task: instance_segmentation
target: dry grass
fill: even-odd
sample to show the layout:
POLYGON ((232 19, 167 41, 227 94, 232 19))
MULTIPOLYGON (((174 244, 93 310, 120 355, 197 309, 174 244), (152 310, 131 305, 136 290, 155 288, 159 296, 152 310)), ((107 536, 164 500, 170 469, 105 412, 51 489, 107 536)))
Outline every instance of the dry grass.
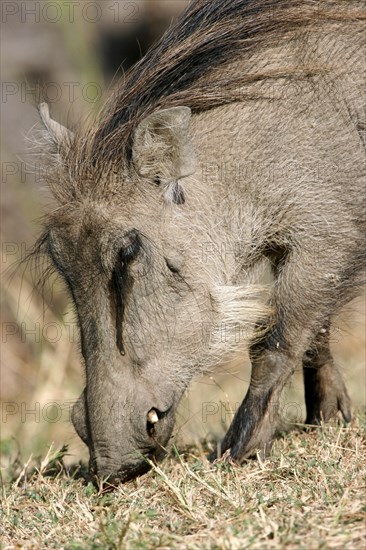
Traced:
POLYGON ((366 465, 365 436, 366 416, 359 414, 350 427, 336 425, 326 426, 310 432, 299 431, 290 433, 275 442, 271 457, 264 462, 252 460, 241 467, 225 463, 209 464, 202 449, 192 448, 180 453, 174 449, 165 461, 148 474, 111 492, 99 490, 83 478, 84 467, 63 467, 63 451, 50 453, 42 460, 23 465, 11 461, 6 474, 17 481, 3 481, 2 526, 3 548, 132 549, 138 548, 171 549, 224 549, 319 548, 360 549, 365 547, 365 483, 366 465))

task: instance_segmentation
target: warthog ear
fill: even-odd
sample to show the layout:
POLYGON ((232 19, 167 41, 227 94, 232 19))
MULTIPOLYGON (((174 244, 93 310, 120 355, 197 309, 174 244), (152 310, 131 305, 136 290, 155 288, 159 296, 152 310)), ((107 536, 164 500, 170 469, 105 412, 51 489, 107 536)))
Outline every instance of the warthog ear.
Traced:
POLYGON ((150 180, 156 184, 164 186, 167 201, 179 204, 184 203, 184 194, 178 180, 194 173, 195 169, 195 160, 192 146, 189 137, 189 124, 191 116, 191 110, 187 107, 175 107, 159 111, 148 116, 140 123, 135 131, 132 152, 132 157, 135 168, 139 175, 150 180))
POLYGON ((75 135, 65 127, 52 119, 50 116, 49 107, 47 103, 41 103, 39 106, 39 112, 43 123, 48 133, 51 140, 55 145, 60 146, 71 141, 75 135))

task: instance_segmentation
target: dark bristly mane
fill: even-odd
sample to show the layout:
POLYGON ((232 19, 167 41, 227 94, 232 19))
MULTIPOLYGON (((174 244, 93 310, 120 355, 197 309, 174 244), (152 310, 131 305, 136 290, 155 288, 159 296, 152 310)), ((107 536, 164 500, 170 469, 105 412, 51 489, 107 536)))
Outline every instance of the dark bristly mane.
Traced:
MULTIPOLYGON (((142 118, 157 108, 184 105, 197 112, 238 100, 238 86, 267 78, 290 77, 289 70, 275 74, 247 74, 243 71, 240 75, 228 77, 224 72, 219 81, 215 69, 226 66, 246 54, 249 56, 260 48, 279 45, 284 37, 301 29, 316 29, 323 20, 345 21, 365 17, 347 1, 331 0, 318 1, 310 0, 192 0, 184 13, 162 38, 132 70, 127 76, 121 87, 113 94, 106 106, 98 128, 91 131, 87 140, 87 156, 91 155, 92 165, 106 165, 115 162, 116 150, 120 158, 124 151, 128 156, 133 130, 142 118)), ((293 73, 306 75, 312 72, 308 67, 293 68, 293 73)))

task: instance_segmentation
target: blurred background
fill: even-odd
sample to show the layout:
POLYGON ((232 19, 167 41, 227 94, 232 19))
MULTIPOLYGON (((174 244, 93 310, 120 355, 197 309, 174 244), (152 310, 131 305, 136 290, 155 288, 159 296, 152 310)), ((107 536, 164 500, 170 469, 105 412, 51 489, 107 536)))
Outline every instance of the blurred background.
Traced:
MULTIPOLYGON (((2 464, 3 468, 19 453, 24 461, 30 455, 44 454, 52 442, 57 446, 69 443, 70 463, 87 457, 86 448, 79 440, 70 423, 70 409, 83 388, 83 367, 79 351, 77 330, 71 306, 64 288, 58 279, 52 276, 41 291, 35 285, 38 275, 33 265, 23 261, 40 232, 42 214, 52 202, 40 176, 37 161, 31 154, 30 132, 40 125, 36 105, 43 100, 49 102, 53 118, 70 127, 98 112, 104 94, 108 94, 123 77, 124 72, 136 62, 185 7, 187 0, 144 0, 130 2, 125 0, 77 1, 2 1, 1 8, 1 130, 2 210, 1 237, 2 241, 1 346, 1 418, 2 464)), ((250 371, 247 359, 243 364, 220 370, 195 382, 182 403, 175 431, 177 443, 198 443, 204 437, 221 436, 228 425, 247 388, 250 371)), ((365 300, 361 298, 349 305, 333 323, 332 344, 335 357, 343 372, 355 408, 365 407, 366 362, 365 357, 365 300)), ((301 371, 287 389, 283 407, 283 417, 301 422, 305 416, 301 371)))

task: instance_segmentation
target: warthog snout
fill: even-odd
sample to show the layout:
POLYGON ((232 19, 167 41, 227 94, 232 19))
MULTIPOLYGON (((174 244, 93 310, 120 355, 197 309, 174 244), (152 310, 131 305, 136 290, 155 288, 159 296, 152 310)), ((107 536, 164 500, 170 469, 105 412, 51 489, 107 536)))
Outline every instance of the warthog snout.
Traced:
POLYGON ((72 421, 76 431, 80 437, 89 448, 90 456, 90 470, 101 479, 107 479, 112 483, 124 482, 148 471, 151 467, 150 461, 154 462, 162 459, 165 454, 165 447, 171 435, 175 418, 173 407, 163 410, 148 405, 147 401, 131 407, 121 406, 120 423, 116 423, 116 408, 111 406, 110 423, 109 429, 100 434, 98 429, 91 429, 89 420, 86 389, 74 405, 72 413, 72 421), (112 430, 115 435, 111 437, 112 430))

